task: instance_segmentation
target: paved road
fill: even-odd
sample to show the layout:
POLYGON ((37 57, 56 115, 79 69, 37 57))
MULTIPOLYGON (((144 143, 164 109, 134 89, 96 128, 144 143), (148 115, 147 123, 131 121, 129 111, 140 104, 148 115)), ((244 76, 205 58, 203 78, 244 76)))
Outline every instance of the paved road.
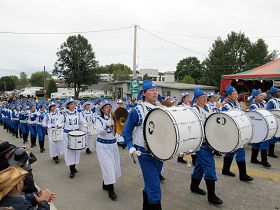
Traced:
MULTIPOLYGON (((57 194, 55 205, 58 210, 138 210, 142 209, 142 194, 143 182, 141 172, 138 164, 133 163, 126 150, 120 149, 122 173, 122 176, 115 186, 116 192, 118 195, 118 201, 111 201, 108 197, 106 192, 102 190, 102 178, 96 153, 88 155, 83 151, 81 155, 81 163, 76 167, 79 171, 74 179, 69 179, 69 170, 65 165, 63 159, 59 164, 55 164, 50 158, 48 152, 41 154, 38 147, 30 149, 37 156, 38 161, 32 165, 36 183, 42 188, 48 188, 57 194)), ((259 166, 248 164, 248 172, 256 179, 251 183, 244 183, 239 181, 237 177, 233 178, 221 176, 222 158, 217 157, 216 162, 218 178, 216 193, 224 200, 224 204, 219 209, 272 209, 280 209, 280 159, 268 159, 273 166, 270 170, 259 166)), ((164 174, 166 181, 162 185, 162 209, 169 210, 198 209, 217 209, 215 206, 209 205, 206 196, 201 196, 191 193, 189 189, 192 169, 187 168, 186 165, 177 163, 175 159, 173 159, 164 163, 164 174)), ((8 141, 21 147, 22 141, 13 137, 0 127, 0 140, 10 140, 8 141)), ((280 144, 277 144, 276 153, 280 154, 280 144)), ((232 167, 233 171, 238 172, 235 162, 232 167)), ((250 151, 248 147, 246 154, 248 160, 250 156, 250 151)), ((201 187, 206 190, 205 182, 202 182, 201 187)))

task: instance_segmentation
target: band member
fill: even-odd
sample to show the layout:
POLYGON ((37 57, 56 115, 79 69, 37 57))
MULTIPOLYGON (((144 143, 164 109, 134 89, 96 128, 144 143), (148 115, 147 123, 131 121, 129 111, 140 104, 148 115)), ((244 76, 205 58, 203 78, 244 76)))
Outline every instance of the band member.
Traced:
MULTIPOLYGON (((269 148, 269 140, 264 141, 259 143, 254 143, 252 144, 251 163, 258 164, 260 164, 267 168, 271 167, 267 160, 267 156, 269 148), (257 157, 260 149, 261 151, 261 161, 259 161, 258 162, 257 157)), ((265 109, 266 107, 264 99, 264 94, 259 90, 253 89, 252 92, 252 96, 250 100, 251 102, 249 109, 252 111, 259 109, 265 109)))
POLYGON ((98 106, 96 110, 96 132, 98 133, 96 146, 96 150, 101 169, 103 182, 103 189, 108 191, 108 194, 111 199, 115 201, 117 199, 117 195, 114 190, 114 185, 117 179, 121 176, 120 159, 119 152, 116 139, 112 132, 112 127, 113 125, 111 115, 112 104, 107 101, 105 101, 98 106))
POLYGON ((219 101, 219 97, 220 97, 219 95, 215 94, 212 92, 211 92, 207 94, 208 99, 208 103, 207 103, 205 108, 212 112, 218 112, 221 104, 219 101))
POLYGON ((22 105, 22 109, 19 113, 19 121, 20 121, 19 125, 19 129, 21 130, 23 141, 23 143, 26 143, 28 140, 29 130, 27 122, 28 117, 29 113, 27 109, 27 105, 25 103, 23 104, 22 105))
MULTIPOLYGON (((267 106, 267 110, 280 110, 280 101, 276 99, 279 98, 280 98, 280 90, 276 87, 274 86, 273 85, 269 91, 269 94, 270 92, 272 98, 268 101, 267 106)), ((273 158, 278 158, 278 156, 274 153, 275 143, 280 139, 275 137, 269 141, 269 147, 268 156, 272 157, 273 158)))
POLYGON ((16 137, 17 139, 18 137, 18 133, 19 127, 18 129, 19 125, 19 107, 16 103, 15 108, 12 112, 12 116, 11 118, 13 122, 14 128, 14 134, 16 137))
POLYGON ((50 103, 48 107, 48 111, 43 120, 42 125, 48 129, 48 135, 49 151, 50 157, 56 162, 54 163, 59 163, 59 156, 61 156, 64 152, 64 144, 62 140, 59 140, 55 138, 60 138, 54 134, 56 133, 53 133, 54 129, 57 132, 59 132, 58 127, 58 121, 60 117, 60 112, 55 103, 50 103))
POLYGON ((142 98, 142 102, 135 107, 130 112, 123 131, 122 134, 128 147, 130 155, 134 155, 137 149, 142 153, 138 158, 139 162, 142 172, 144 180, 143 201, 143 210, 161 210, 161 199, 160 178, 160 174, 162 169, 163 163, 162 161, 157 159, 152 156, 145 146, 143 132, 143 128, 144 120, 146 116, 149 111, 156 107, 156 103, 158 98, 158 93, 157 86, 149 80, 144 80, 142 85, 142 89, 138 95, 142 98))
POLYGON ((96 131, 94 131, 95 118, 94 113, 90 110, 93 108, 93 104, 90 102, 88 101, 84 103, 82 109, 84 110, 80 112, 82 114, 84 119, 86 120, 88 128, 92 128, 91 130, 87 129, 87 134, 86 139, 87 137, 86 146, 86 152, 87 154, 91 154, 92 153, 91 149, 93 148, 94 150, 94 137, 93 133, 96 131), (93 132, 92 133, 88 133, 91 132, 93 132))
POLYGON ((64 105, 66 108, 65 112, 59 117, 58 123, 58 127, 60 128, 64 127, 63 142, 64 140, 64 156, 66 165, 69 166, 70 170, 70 178, 74 178, 76 173, 79 171, 76 168, 76 164, 79 164, 80 158, 80 150, 72 150, 68 148, 68 134, 70 131, 79 130, 79 125, 81 125, 87 128, 87 124, 85 120, 81 114, 76 110, 76 105, 80 102, 77 100, 73 100, 72 98, 68 100, 67 100, 64 105))
POLYGON ((42 103, 40 104, 39 105, 39 109, 37 113, 36 128, 36 129, 38 136, 39 144, 40 148, 40 152, 43 153, 45 150, 44 145, 45 137, 47 129, 47 128, 42 125, 42 122, 46 114, 45 109, 46 105, 42 103))
MULTIPOLYGON (((233 152, 227 153, 226 153, 224 157, 224 161, 223 165, 222 174, 228 176, 235 177, 235 174, 230 171, 231 164, 234 157, 235 154, 236 156, 236 161, 238 166, 239 172, 239 177, 240 181, 252 181, 253 179, 252 177, 248 176, 246 170, 245 153, 245 149, 242 147, 233 152)), ((237 109, 240 110, 240 106, 238 102, 238 93, 234 87, 230 85, 229 84, 226 88, 226 92, 228 99, 227 101, 222 108, 222 111, 225 111, 237 109)))
POLYGON ((28 120, 27 120, 30 133, 31 144, 31 148, 35 147, 36 145, 37 132, 36 125, 36 120, 37 116, 36 105, 34 104, 30 104, 29 107, 30 107, 30 111, 28 116, 28 120))
MULTIPOLYGON (((191 191, 204 196, 206 192, 198 187, 204 174, 205 183, 206 181, 208 200, 209 202, 216 205, 220 205, 224 203, 220 198, 216 196, 215 191, 215 183, 217 179, 215 167, 215 163, 213 155, 213 151, 209 148, 205 142, 203 142, 200 148, 196 153, 197 158, 194 170, 192 174, 192 179, 190 187, 191 191)), ((198 113, 202 120, 203 124, 211 112, 210 112, 205 109, 205 105, 207 104, 207 97, 205 93, 201 90, 199 88, 195 88, 194 91, 193 106, 193 110, 198 113)))

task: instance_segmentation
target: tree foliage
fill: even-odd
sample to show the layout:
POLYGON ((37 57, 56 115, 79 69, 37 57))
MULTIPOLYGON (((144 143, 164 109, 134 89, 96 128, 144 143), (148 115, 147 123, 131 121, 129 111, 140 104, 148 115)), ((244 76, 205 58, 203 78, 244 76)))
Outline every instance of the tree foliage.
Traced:
POLYGON ((134 72, 131 69, 131 68, 124 64, 118 63, 116 64, 112 64, 104 66, 99 67, 98 69, 98 73, 101 74, 113 74, 113 81, 117 81, 128 80, 130 79, 130 75, 134 72))
POLYGON ((9 76, 4 76, 0 78, 0 91, 11 91, 15 89, 15 83, 13 77, 9 76))
POLYGON ((22 88, 26 87, 28 85, 29 81, 27 74, 25 72, 21 72, 20 75, 18 83, 18 85, 21 89, 22 88))
POLYGON ((179 61, 179 62, 177 65, 175 73, 175 79, 179 81, 184 80, 182 79, 186 76, 184 75, 188 75, 196 81, 197 81, 201 78, 202 72, 202 68, 203 68, 199 60, 195 57, 188 57, 179 61))
MULTIPOLYGON (((39 71, 32 73, 32 74, 30 78, 30 82, 32 86, 43 87, 44 87, 44 73, 43 71, 39 71)), ((46 74, 46 80, 47 80, 51 79, 52 75, 48 72, 45 72, 46 74)))
POLYGON ((99 78, 96 73, 97 73, 96 69, 98 65, 98 62, 95 57, 95 54, 91 45, 86 38, 80 35, 75 36, 69 36, 65 42, 61 45, 59 50, 57 53, 58 58, 55 64, 55 67, 53 71, 53 74, 61 78, 64 78, 66 85, 74 87, 75 97, 78 98, 80 91, 87 87, 89 85, 97 83, 99 78))
POLYGON ((52 79, 48 82, 47 91, 47 96, 50 97, 51 95, 51 93, 57 92, 57 86, 54 80, 52 79))
POLYGON ((189 75, 185 75, 183 79, 178 82, 190 84, 195 84, 195 80, 189 75))

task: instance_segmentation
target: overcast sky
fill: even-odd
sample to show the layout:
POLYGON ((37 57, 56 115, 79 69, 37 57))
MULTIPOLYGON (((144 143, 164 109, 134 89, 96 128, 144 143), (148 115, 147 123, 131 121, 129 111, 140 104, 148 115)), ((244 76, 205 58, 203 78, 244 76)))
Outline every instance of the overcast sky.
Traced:
MULTIPOLYGON (((270 50, 280 50, 280 29, 279 25, 280 11, 280 0, 158 0, 143 0, 139 1, 131 0, 75 0, 50 0, 46 1, 40 0, 2 0, 0 3, 0 76, 9 75, 19 75, 23 70, 30 76, 34 71, 42 70, 45 64, 47 71, 51 72, 55 63, 57 49, 67 38, 70 34, 56 35, 26 35, 6 34, 1 32, 58 32, 91 31, 127 27, 137 24, 142 28, 160 37, 156 37, 142 30, 138 30, 138 69, 145 68, 156 68, 162 71, 174 71, 179 60, 189 56, 195 56, 202 60, 208 55, 209 48, 217 36, 225 37, 231 31, 242 31, 254 41, 259 37, 263 37, 269 46, 270 50), (181 48, 160 39, 162 38, 181 46, 181 48), (187 35, 189 36, 179 36, 174 34, 187 35)), ((100 65, 115 63, 124 63, 132 68, 133 42, 133 27, 127 29, 105 32, 83 34, 92 44, 100 65)))

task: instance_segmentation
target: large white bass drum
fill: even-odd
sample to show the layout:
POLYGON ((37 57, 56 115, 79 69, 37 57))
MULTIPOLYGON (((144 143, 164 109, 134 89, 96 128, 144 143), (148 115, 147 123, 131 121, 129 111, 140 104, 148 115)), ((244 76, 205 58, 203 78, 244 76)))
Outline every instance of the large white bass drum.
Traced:
POLYGON ((74 131, 70 131, 68 134, 68 148, 74 150, 80 150, 85 149, 86 145, 86 132, 80 130, 76 130, 74 131))
POLYGON ((257 143, 270 139, 276 134, 278 126, 277 123, 276 119, 272 113, 270 111, 266 110, 257 110, 253 111, 247 112, 247 114, 250 118, 252 122, 254 130, 253 137, 250 143, 257 143))
POLYGON ((270 110, 270 111, 274 116, 277 122, 277 130, 275 136, 275 137, 279 138, 280 136, 280 110, 270 110))
POLYGON ((161 160, 166 160, 170 159, 174 156, 181 153, 192 153, 196 151, 200 148, 204 136, 202 123, 200 118, 196 112, 191 109, 183 107, 172 107, 168 108, 156 108, 150 111, 145 118, 143 131, 144 135, 144 140, 148 150, 150 151, 153 156, 161 160))
POLYGON ((253 126, 251 121, 248 115, 242 111, 236 110, 231 110, 233 111, 228 111, 217 113, 212 114, 206 119, 204 127, 205 131, 205 135, 206 141, 213 149, 222 153, 226 153, 234 151, 249 143, 253 136, 253 126))

